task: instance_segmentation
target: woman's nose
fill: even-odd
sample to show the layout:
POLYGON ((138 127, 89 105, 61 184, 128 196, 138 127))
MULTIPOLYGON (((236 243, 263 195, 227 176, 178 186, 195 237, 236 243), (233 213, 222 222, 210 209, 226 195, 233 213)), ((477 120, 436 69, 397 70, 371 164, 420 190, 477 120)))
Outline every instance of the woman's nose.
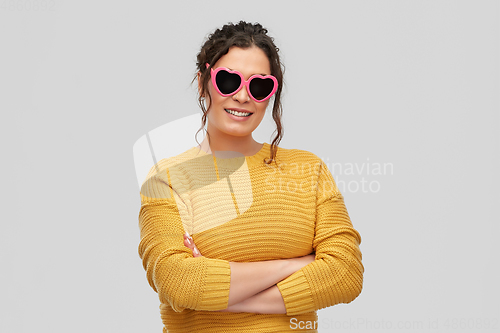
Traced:
POLYGON ((233 95, 233 100, 236 100, 241 103, 245 103, 250 101, 250 97, 247 90, 247 86, 243 86, 237 93, 233 95))

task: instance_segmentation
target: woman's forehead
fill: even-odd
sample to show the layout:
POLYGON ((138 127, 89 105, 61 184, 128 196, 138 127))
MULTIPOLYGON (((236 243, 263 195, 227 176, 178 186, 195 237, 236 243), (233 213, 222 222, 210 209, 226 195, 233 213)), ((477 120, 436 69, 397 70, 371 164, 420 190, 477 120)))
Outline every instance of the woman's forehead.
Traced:
POLYGON ((246 76, 246 75, 261 74, 270 74, 270 64, 267 55, 260 48, 253 46, 254 47, 247 48, 231 47, 226 55, 222 56, 217 62, 214 67, 225 67, 229 69, 239 71, 246 76))

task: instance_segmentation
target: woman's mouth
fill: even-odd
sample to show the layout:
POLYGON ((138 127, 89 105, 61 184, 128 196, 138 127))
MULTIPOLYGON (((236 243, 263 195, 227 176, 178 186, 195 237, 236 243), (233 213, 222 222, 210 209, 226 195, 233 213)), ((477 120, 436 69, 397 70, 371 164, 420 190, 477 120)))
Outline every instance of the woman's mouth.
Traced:
POLYGON ((241 112, 229 109, 225 109, 226 112, 235 116, 240 117, 248 117, 252 115, 252 113, 248 112, 241 112))

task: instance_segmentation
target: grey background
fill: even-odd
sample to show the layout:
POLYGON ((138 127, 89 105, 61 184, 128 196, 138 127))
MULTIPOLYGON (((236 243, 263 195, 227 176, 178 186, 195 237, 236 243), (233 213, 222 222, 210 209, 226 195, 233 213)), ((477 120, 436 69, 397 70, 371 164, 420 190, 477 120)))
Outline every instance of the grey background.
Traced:
MULTIPOLYGON (((198 112, 193 84, 195 57, 206 35, 229 21, 258 21, 268 28, 281 50, 286 69, 284 99, 285 135, 280 146, 307 150, 344 168, 339 172, 330 169, 338 182, 345 181, 344 197, 353 223, 361 235, 365 279, 363 293, 350 305, 338 305, 318 311, 320 332, 378 332, 383 331, 424 332, 493 332, 499 329, 498 211, 499 191, 499 1, 253 1, 249 2, 215 1, 27 1, 4 1, 0 10, 0 106, 2 113, 2 219, 0 237, 1 276, 0 332, 162 332, 158 298, 147 282, 137 251, 139 240, 138 217, 140 201, 132 153, 133 143, 147 132, 170 121, 198 112), (378 163, 393 165, 379 176, 360 169, 363 164, 373 167, 378 163), (373 183, 371 191, 353 190, 364 183, 373 183), (360 171, 347 172, 348 164, 357 165, 360 171)), ((267 116, 256 134, 257 141, 269 143, 274 126, 267 116)))

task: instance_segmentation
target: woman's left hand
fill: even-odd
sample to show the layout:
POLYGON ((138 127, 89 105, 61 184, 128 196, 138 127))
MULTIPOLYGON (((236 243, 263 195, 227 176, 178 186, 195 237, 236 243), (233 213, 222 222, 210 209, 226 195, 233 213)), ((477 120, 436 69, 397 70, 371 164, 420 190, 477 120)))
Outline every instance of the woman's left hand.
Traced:
POLYGON ((200 253, 195 244, 191 236, 189 236, 186 232, 184 235, 184 245, 192 250, 193 257, 202 257, 201 253, 200 253))

